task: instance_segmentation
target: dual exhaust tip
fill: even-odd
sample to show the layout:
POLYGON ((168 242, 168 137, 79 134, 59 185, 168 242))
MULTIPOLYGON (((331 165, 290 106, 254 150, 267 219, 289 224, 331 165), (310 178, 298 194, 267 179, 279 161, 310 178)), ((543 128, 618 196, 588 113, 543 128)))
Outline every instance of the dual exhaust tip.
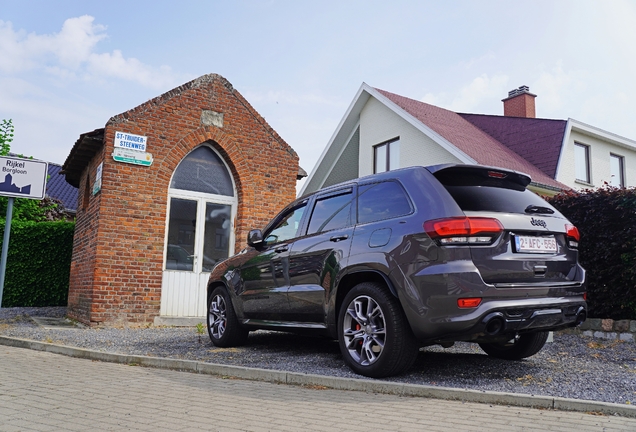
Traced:
MULTIPOLYGON (((500 334, 504 332, 506 327, 506 320, 504 316, 501 312, 495 312, 486 316, 482 322, 484 323, 486 335, 491 336, 495 336, 500 334)), ((580 306, 577 311, 574 325, 578 327, 587 319, 587 313, 584 307, 580 306)))

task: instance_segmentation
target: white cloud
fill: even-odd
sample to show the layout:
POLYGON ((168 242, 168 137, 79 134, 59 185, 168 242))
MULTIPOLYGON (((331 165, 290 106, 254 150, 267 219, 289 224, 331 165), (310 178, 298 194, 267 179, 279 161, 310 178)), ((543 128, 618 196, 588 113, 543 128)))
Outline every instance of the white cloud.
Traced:
POLYGON ((574 71, 565 72, 560 60, 555 67, 549 72, 542 72, 537 80, 531 84, 531 91, 538 95, 537 106, 537 113, 539 117, 545 117, 538 112, 544 112, 549 115, 559 112, 567 103, 568 95, 580 93, 583 88, 583 84, 577 77, 578 73, 574 71))
POLYGON ((468 70, 485 64, 486 65, 490 64, 494 61, 496 61, 496 56, 493 52, 489 52, 485 54, 478 57, 471 58, 465 61, 460 61, 459 65, 468 70))
POLYGON ((125 58, 119 49, 112 52, 100 54, 91 53, 87 60, 87 69, 93 76, 103 76, 117 78, 129 81, 133 81, 152 88, 164 88, 175 83, 176 78, 169 67, 165 66, 158 68, 151 67, 144 64, 136 58, 125 58))
POLYGON ((94 23, 95 18, 88 15, 66 19, 59 33, 40 35, 33 33, 27 35, 23 30, 15 31, 10 22, 0 21, 0 56, 3 60, 0 64, 0 72, 11 74, 32 70, 42 70, 57 78, 68 80, 80 77, 89 80, 107 78, 114 78, 138 83, 147 87, 161 89, 177 83, 182 77, 177 77, 168 66, 155 67, 147 65, 135 58, 126 58, 120 50, 115 50, 111 53, 97 53, 96 49, 99 42, 107 37, 105 26, 94 23))
POLYGON ((14 32, 10 22, 5 22, 0 20, 0 57, 3 61, 0 61, 0 72, 15 73, 33 67, 34 61, 30 59, 26 47, 27 44, 23 42, 21 47, 20 39, 24 39, 24 32, 14 32))
POLYGON ((493 100, 497 100, 501 99, 502 95, 506 95, 509 77, 505 75, 495 75, 490 78, 487 74, 483 74, 477 77, 468 85, 463 87, 458 93, 452 101, 450 109, 463 112, 472 112, 479 108, 485 100, 488 104, 493 100))
POLYGON ((507 94, 507 89, 509 78, 505 75, 495 75, 490 78, 487 74, 483 74, 473 79, 468 85, 466 85, 454 92, 427 93, 421 100, 424 102, 458 112, 483 112, 485 105, 491 105, 493 101, 498 101, 507 94))
POLYGON ((87 15, 79 17, 67 19, 64 23, 61 32, 53 36, 43 36, 42 38, 50 41, 49 49, 55 54, 61 64, 72 69, 76 69, 89 58, 98 42, 107 36, 101 32, 106 31, 106 27, 93 24, 94 18, 87 15))
POLYGON ((448 98, 448 94, 444 92, 436 94, 431 93, 427 93, 419 100, 422 102, 430 104, 430 105, 441 106, 443 105, 443 100, 447 100, 448 98))
POLYGON ((41 67, 46 67, 53 58, 57 64, 65 68, 76 69, 87 59, 97 43, 107 36, 103 32, 105 27, 93 24, 94 18, 86 15, 80 17, 67 19, 64 23, 60 32, 52 35, 39 35, 32 33, 27 35, 24 31, 14 31, 11 23, 0 21, 0 56, 4 61, 0 65, 2 71, 10 73, 20 72, 41 67))

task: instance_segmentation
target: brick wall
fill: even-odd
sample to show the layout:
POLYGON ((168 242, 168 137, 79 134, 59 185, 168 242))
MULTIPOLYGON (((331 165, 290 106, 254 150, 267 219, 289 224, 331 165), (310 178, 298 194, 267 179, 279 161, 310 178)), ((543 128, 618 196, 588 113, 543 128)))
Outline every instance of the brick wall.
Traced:
POLYGON ((178 164, 191 150, 206 142, 212 145, 222 156, 229 166, 236 185, 238 202, 237 215, 235 223, 236 251, 244 247, 248 229, 262 227, 285 205, 295 197, 296 176, 298 172, 298 156, 232 86, 228 81, 217 75, 205 75, 113 118, 106 124, 102 149, 96 152, 81 174, 75 239, 71 273, 68 312, 71 317, 91 325, 139 325, 152 322, 159 313, 169 181, 178 164), (153 166, 147 167, 115 162, 112 158, 115 131, 147 136, 147 151, 153 154, 153 166), (102 188, 97 195, 85 194, 85 188, 93 188, 96 167, 103 161, 102 188))

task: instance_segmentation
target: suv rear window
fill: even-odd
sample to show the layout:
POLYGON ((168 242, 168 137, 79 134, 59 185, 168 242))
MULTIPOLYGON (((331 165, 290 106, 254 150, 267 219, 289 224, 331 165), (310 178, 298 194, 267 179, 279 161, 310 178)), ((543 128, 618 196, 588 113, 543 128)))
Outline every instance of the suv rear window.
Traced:
POLYGON ((554 211, 555 214, 559 214, 553 207, 541 198, 529 190, 520 191, 506 188, 483 186, 451 186, 445 185, 445 187, 463 211, 486 211, 516 213, 527 214, 526 209, 531 206, 543 207, 554 211))

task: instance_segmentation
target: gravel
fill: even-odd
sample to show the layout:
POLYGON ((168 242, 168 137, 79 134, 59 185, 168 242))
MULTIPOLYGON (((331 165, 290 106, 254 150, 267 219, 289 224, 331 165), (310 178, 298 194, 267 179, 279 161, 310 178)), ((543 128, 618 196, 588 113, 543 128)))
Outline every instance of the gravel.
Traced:
MULTIPOLYGON (((593 339, 574 334, 556 332, 552 343, 548 343, 540 353, 521 361, 507 361, 491 358, 484 354, 476 344, 458 343, 451 348, 429 347, 422 349, 415 365, 408 373, 384 380, 404 383, 560 397, 636 405, 636 343, 593 339)), ((30 317, 65 317, 66 308, 0 308, 0 335, 115 353, 171 358, 341 377, 360 378, 344 365, 337 342, 328 339, 293 335, 279 332, 261 331, 252 332, 246 345, 238 348, 219 348, 212 345, 204 327, 201 335, 196 327, 92 328, 45 329, 34 322, 30 317)))

